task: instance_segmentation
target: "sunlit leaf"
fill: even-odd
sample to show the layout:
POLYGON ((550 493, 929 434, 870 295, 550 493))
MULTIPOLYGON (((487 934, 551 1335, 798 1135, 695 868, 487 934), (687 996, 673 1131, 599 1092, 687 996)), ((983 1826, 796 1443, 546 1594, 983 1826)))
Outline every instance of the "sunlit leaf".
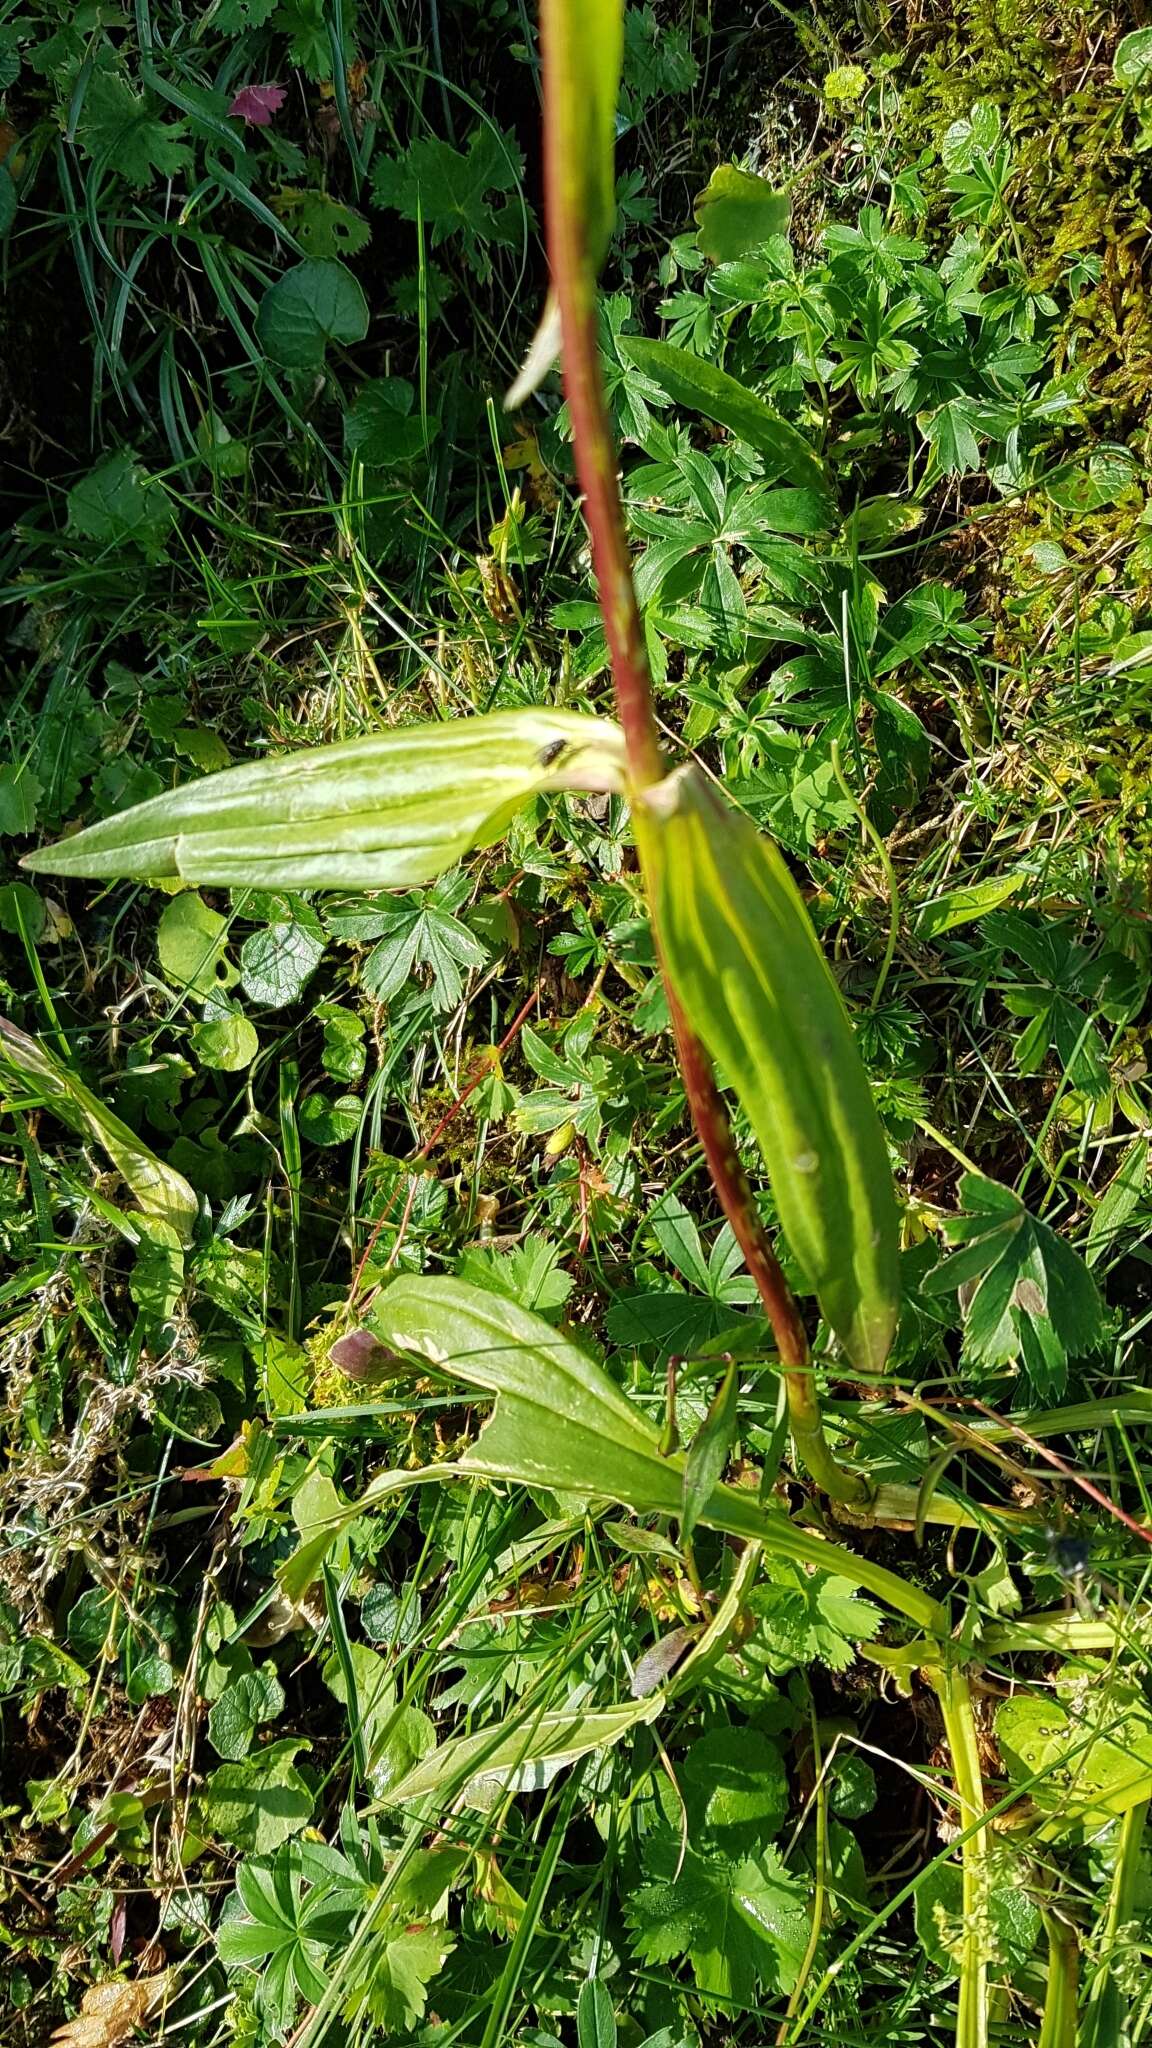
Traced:
POLYGON ((759 396, 706 359, 662 341, 623 334, 616 339, 621 356, 653 381, 674 404, 684 406, 720 423, 764 457, 775 475, 787 476, 794 485, 823 486, 824 476, 820 461, 804 437, 759 396))
POLYGON ((790 206, 786 195, 776 192, 766 179, 728 163, 715 167, 707 186, 693 204, 698 227, 697 246, 712 262, 723 263, 739 259, 775 236, 787 233, 790 206))
POLYGON ((763 1152, 785 1235, 848 1358, 861 1370, 881 1369, 895 1329, 899 1297, 897 1213, 886 1144, 848 1016, 791 876, 778 850, 714 792, 698 772, 689 768, 650 792, 637 827, 661 948, 687 1017, 740 1099, 763 1152))
POLYGON ((534 709, 406 728, 232 768, 157 797, 28 857, 24 864, 39 871, 90 878, 181 879, 189 882, 244 887, 407 888, 432 879, 474 846, 497 839, 518 807, 539 792, 564 789, 619 790, 624 779, 620 735, 610 724, 569 712, 534 709))

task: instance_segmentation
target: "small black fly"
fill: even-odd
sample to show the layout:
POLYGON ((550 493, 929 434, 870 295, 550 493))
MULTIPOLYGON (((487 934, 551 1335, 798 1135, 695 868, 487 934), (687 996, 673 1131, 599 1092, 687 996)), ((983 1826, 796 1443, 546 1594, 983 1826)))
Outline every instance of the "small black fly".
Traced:
POLYGON ((1092 1546, 1085 1536, 1067 1528, 1053 1527, 1044 1531, 1049 1561, 1064 1583, 1069 1602, 1083 1618, 1092 1619, 1095 1612, 1087 1590, 1095 1577, 1092 1568, 1092 1546))
POLYGON ((540 749, 538 757, 539 763, 542 768, 547 768, 553 765, 567 749, 568 741, 562 738, 555 738, 547 743, 540 749))
POLYGON ((1046 1532, 1051 1561, 1062 1578, 1069 1579, 1083 1578, 1088 1571, 1091 1560, 1090 1544, 1082 1536, 1050 1530, 1046 1532))

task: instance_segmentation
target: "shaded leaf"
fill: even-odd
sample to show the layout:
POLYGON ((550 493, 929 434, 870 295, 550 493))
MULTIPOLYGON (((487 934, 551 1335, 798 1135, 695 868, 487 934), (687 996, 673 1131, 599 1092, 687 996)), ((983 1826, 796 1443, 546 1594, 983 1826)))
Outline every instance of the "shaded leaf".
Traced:
POLYGON ((697 1522, 722 1478, 730 1456, 737 1428, 737 1368, 734 1360, 730 1365, 704 1420, 688 1449, 684 1465, 680 1524, 682 1541, 686 1544, 690 1541, 697 1522))
POLYGON ((228 109, 228 116, 241 119, 249 126, 262 127, 270 124, 274 116, 283 105, 287 96, 284 88, 275 83, 246 85, 236 93, 228 109))
POLYGON ((274 362, 290 369, 321 369, 330 340, 347 345, 362 340, 368 331, 369 309, 361 287, 351 272, 340 262, 308 259, 278 277, 264 294, 257 313, 255 335, 274 362))

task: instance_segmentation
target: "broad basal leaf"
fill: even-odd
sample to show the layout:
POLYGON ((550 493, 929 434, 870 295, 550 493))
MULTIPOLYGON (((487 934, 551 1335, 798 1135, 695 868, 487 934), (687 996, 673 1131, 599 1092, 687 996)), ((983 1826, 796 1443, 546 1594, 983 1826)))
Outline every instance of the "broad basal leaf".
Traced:
POLYGON ((1061 1698, 1021 1693, 1001 1705, 996 1717, 996 1738, 1010 1778, 1051 1821, 1046 1831, 1052 1835, 1084 1822, 1098 1827, 1106 1816, 1124 1813, 1152 1797, 1152 1713, 1138 1685, 1103 1666, 1095 1670, 1074 1672, 1059 1688, 1061 1698))
POLYGON ((37 871, 93 878, 182 879, 188 882, 243 887, 408 888, 435 877, 475 845, 496 840, 519 805, 545 790, 619 790, 623 784, 622 742, 615 726, 573 713, 533 709, 402 729, 232 768, 148 801, 27 858, 37 871))
POLYGON ((273 361, 290 369, 319 370, 322 366, 329 341, 348 344, 362 340, 368 332, 369 310, 362 288, 353 274, 340 262, 308 259, 279 276, 263 295, 256 317, 256 336, 273 361))
POLYGON ((961 1178, 959 1193, 964 1212, 944 1225, 949 1241, 964 1246, 925 1279, 925 1289, 930 1295, 964 1290, 964 1355, 973 1363, 993 1370, 1021 1362, 1039 1398, 1056 1398, 1065 1384, 1068 1360, 1095 1349, 1103 1333, 1103 1307, 1091 1273, 1077 1254, 1049 1226, 1031 1215, 1014 1192, 975 1173, 961 1178))
MULTIPOLYGON (((642 1511, 677 1517, 682 1506, 684 1458, 660 1455, 657 1426, 633 1405, 598 1364, 552 1327, 514 1303, 456 1280, 404 1276, 388 1286, 372 1309, 373 1330, 398 1368, 404 1356, 497 1398, 495 1412, 460 1462, 380 1474, 356 1503, 339 1507, 329 1528, 316 1534, 280 1569, 281 1584, 297 1600, 311 1582, 339 1530, 376 1503, 406 1488, 471 1472, 623 1503, 642 1511)), ((851 1588, 862 1586, 930 1631, 947 1624, 936 1600, 880 1565, 795 1526, 786 1514, 760 1503, 743 1488, 719 1485, 699 1515, 700 1522, 753 1543, 768 1543, 776 1555, 838 1575, 851 1588)))
POLYGON ((468 1470, 518 1478, 522 1482, 664 1508, 669 1515, 680 1512, 683 1461, 660 1457, 656 1429, 626 1398, 594 1361, 549 1325, 513 1303, 456 1280, 404 1277, 387 1289, 373 1311, 372 1324, 390 1350, 417 1356, 446 1374, 501 1397, 492 1416, 462 1462, 468 1470))

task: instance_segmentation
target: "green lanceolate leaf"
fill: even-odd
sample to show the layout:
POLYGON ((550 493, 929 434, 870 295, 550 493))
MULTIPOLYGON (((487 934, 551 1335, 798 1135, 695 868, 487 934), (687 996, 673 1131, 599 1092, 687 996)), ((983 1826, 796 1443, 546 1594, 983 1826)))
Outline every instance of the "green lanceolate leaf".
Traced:
POLYGON ((709 361, 666 342, 621 334, 616 345, 629 362, 658 385, 675 405, 683 405, 721 424, 767 459, 777 475, 787 475, 795 485, 824 486, 824 473, 816 454, 803 436, 754 393, 709 361))
POLYGON ((736 1364, 732 1361, 705 1418, 686 1454, 680 1522, 682 1540, 689 1543, 698 1518, 723 1476, 736 1434, 738 1399, 736 1364))
POLYGON ((656 1428, 631 1403, 593 1360, 548 1324, 516 1304, 458 1280, 404 1277, 387 1289, 372 1314, 373 1327, 390 1350, 420 1357, 450 1376, 501 1397, 493 1415, 461 1463, 467 1470, 623 1501, 673 1514, 680 1511, 683 1461, 660 1457, 656 1428))
MULTIPOLYGON (((406 1354, 441 1373, 497 1397, 494 1413, 460 1463, 381 1475, 356 1506, 343 1511, 348 1519, 406 1483, 429 1483, 438 1477, 472 1473, 623 1502, 640 1512, 679 1517, 683 1507, 685 1458, 660 1455, 657 1425, 628 1400, 599 1364, 541 1319, 508 1300, 456 1280, 403 1276, 390 1285, 372 1309, 372 1328, 392 1353, 406 1354)), ((698 1514, 699 1523, 772 1548, 775 1555, 842 1576, 848 1590, 863 1586, 927 1629, 939 1630, 943 1613, 936 1601, 880 1566, 793 1525, 786 1515, 760 1504, 743 1489, 719 1484, 698 1514)), ((323 1535, 282 1569, 282 1582, 298 1589, 314 1575, 323 1535)))
POLYGON ((87 878, 176 879, 215 886, 409 888, 435 878, 474 846, 496 840, 518 807, 541 792, 568 789, 617 791, 624 781, 621 741, 615 726, 560 710, 527 709, 432 725, 415 726, 229 769, 143 803, 29 857, 26 864, 40 871, 87 878))
POLYGON ((189 1242, 198 1207, 197 1197, 186 1179, 145 1147, 130 1128, 114 1115, 82 1081, 44 1046, 4 1019, 0 1019, 0 1076, 31 1090, 70 1129, 100 1145, 128 1186, 144 1213, 172 1227, 181 1243, 189 1242))
MULTIPOLYGON (((684 1456, 661 1456, 657 1428, 614 1384, 602 1367, 546 1322, 507 1299, 457 1280, 403 1276, 390 1285, 372 1309, 373 1332, 398 1366, 403 1356, 496 1398, 495 1411, 461 1461, 379 1474, 357 1502, 339 1506, 280 1569, 280 1584, 293 1601, 313 1582, 338 1534, 356 1518, 406 1488, 474 1474, 625 1503, 639 1512, 678 1517, 684 1504, 684 1456)), ((741 1488, 718 1484, 697 1520, 754 1545, 771 1544, 774 1556, 836 1575, 838 1613, 846 1627, 875 1620, 866 1603, 843 1605, 842 1594, 861 1586, 934 1633, 948 1625, 940 1604, 880 1565, 794 1526, 787 1515, 763 1505, 741 1488)))
POLYGON ((886 1144, 849 1020, 788 869, 777 849, 719 797, 695 769, 687 767, 647 793, 637 830, 666 968, 691 1025, 723 1070, 749 1118, 765 1158, 784 1232, 849 1360, 860 1370, 880 1371, 887 1356, 898 1313, 898 1222, 886 1144))
POLYGON ((662 1692, 600 1709, 565 1710, 544 1714, 519 1712, 500 1726, 449 1741, 419 1761, 387 1795, 388 1805, 405 1805, 435 1797, 439 1811, 461 1797, 465 1804, 486 1809, 500 1796, 544 1789, 558 1774, 580 1758, 615 1745, 637 1726, 656 1720, 666 1703, 662 1692))

